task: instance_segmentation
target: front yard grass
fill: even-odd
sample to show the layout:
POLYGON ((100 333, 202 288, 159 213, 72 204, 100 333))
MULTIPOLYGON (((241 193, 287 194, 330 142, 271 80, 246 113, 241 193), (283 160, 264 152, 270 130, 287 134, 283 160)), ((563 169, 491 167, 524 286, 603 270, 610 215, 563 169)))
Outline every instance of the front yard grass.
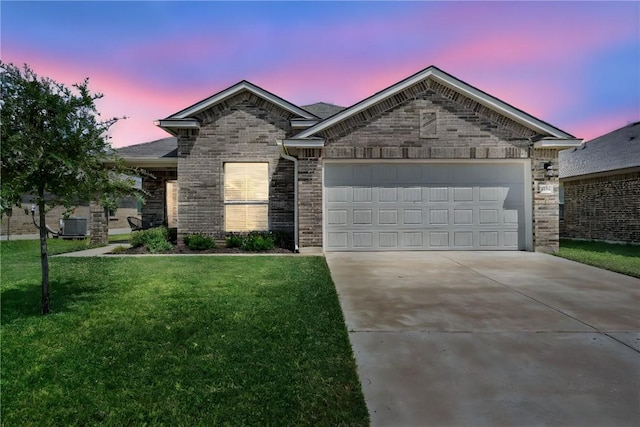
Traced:
POLYGON ((559 256, 586 264, 640 278, 640 245, 611 244, 602 242, 585 241, 563 240, 560 241, 559 256))
MULTIPOLYGON (((1 242, 1 352, 2 422, 3 426, 26 425, 298 425, 368 425, 368 417, 337 296, 323 257, 167 257, 51 258, 52 315, 39 315, 40 277, 38 241, 1 242)), ((50 241, 52 252, 62 252, 74 246, 75 242, 50 241)))

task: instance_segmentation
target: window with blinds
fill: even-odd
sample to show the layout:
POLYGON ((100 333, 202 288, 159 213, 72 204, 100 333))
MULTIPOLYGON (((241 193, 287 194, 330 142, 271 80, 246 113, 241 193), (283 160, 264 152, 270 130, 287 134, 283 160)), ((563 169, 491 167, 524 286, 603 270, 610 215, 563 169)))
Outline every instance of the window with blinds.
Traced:
POLYGON ((268 204, 269 192, 268 163, 224 163, 224 191, 225 213, 225 231, 230 232, 259 231, 268 229, 268 204))

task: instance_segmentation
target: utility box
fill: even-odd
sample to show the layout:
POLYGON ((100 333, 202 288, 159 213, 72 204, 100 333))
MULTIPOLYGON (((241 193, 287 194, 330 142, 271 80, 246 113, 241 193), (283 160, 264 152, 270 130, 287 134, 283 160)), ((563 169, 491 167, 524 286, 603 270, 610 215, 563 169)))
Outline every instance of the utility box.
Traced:
POLYGON ((87 219, 79 217, 71 217, 66 219, 62 218, 60 220, 60 230, 59 237, 64 238, 85 238, 87 234, 87 219))

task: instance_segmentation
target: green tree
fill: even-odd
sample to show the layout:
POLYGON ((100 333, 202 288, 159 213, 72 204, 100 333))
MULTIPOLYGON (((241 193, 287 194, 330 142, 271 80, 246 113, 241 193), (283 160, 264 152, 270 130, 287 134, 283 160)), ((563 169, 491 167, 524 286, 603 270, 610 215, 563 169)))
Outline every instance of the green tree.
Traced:
POLYGON ((39 209, 39 223, 42 273, 42 295, 41 312, 46 315, 50 309, 49 284, 49 269, 47 245, 46 212, 56 206, 70 207, 79 201, 104 199, 133 191, 133 181, 122 173, 136 173, 126 169, 108 142, 107 131, 119 118, 113 118, 102 121, 94 103, 104 95, 90 93, 88 86, 88 79, 68 87, 46 77, 39 77, 27 64, 21 68, 0 61, 1 94, 0 103, 1 179, 0 188, 0 206, 3 210, 19 204, 22 194, 32 194, 39 209))

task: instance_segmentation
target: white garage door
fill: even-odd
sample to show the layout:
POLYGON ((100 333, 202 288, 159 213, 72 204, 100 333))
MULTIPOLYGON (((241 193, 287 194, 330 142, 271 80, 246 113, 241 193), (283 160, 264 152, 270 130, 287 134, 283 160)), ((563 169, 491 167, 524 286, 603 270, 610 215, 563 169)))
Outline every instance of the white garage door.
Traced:
POLYGON ((439 250, 517 250, 525 248, 527 228, 525 224, 525 162, 503 163, 470 163, 395 164, 356 164, 326 163, 324 173, 324 227, 325 249, 331 251, 439 250))

